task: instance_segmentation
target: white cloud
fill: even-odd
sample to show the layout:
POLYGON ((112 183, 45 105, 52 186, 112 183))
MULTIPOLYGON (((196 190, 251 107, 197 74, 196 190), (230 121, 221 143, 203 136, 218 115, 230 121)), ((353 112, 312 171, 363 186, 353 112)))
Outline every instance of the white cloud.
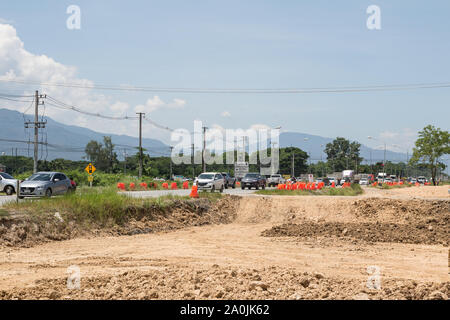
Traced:
POLYGON ((222 117, 230 117, 231 115, 231 113, 227 111, 223 111, 221 114, 222 117))
POLYGON ((417 131, 410 128, 404 128, 399 131, 391 131, 387 130, 380 133, 379 136, 379 142, 386 142, 386 148, 392 151, 399 152, 406 152, 406 150, 411 150, 414 145, 418 135, 417 131))
MULTIPOLYGON (((24 44, 18 36, 16 30, 12 25, 3 23, 0 19, 0 79, 44 83, 68 83, 83 86, 94 86, 94 81, 77 77, 77 67, 64 65, 45 55, 36 55, 26 50, 24 44)), ((148 99, 144 105, 139 105, 133 108, 129 103, 115 100, 112 96, 108 96, 91 89, 48 86, 30 86, 23 90, 25 94, 32 94, 36 89, 69 105, 75 105, 81 109, 110 116, 134 116, 135 111, 152 112, 160 108, 181 108, 186 105, 186 101, 177 97, 166 104, 158 95, 148 99)), ((120 123, 74 113, 70 111, 53 108, 49 103, 45 114, 60 122, 75 125, 92 128, 97 131, 108 133, 126 134, 137 135, 137 123, 132 121, 120 123)), ((143 130, 144 134, 159 139, 167 139, 168 133, 147 125, 143 130)), ((8 104, 8 108, 22 111, 26 106, 22 103, 8 104)), ((6 86, 5 82, 0 82, 0 86, 6 86)), ((170 122, 165 125, 170 126, 170 122)))
POLYGON ((255 130, 269 130, 272 128, 264 124, 254 124, 250 126, 250 129, 255 130))
POLYGON ((177 108, 181 108, 185 106, 186 105, 186 101, 182 99, 175 98, 171 104, 169 104, 170 107, 177 108))
POLYGON ((148 99, 145 105, 137 105, 135 108, 135 112, 143 112, 150 113, 157 110, 158 109, 163 107, 172 108, 183 108, 187 102, 184 100, 176 98, 170 103, 166 103, 162 100, 161 100, 159 96, 155 96, 152 98, 148 99))

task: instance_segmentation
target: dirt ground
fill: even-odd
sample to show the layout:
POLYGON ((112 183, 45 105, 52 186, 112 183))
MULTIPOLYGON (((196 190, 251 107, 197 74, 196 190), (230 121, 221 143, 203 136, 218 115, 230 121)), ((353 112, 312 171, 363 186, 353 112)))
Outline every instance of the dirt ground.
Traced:
POLYGON ((0 299, 448 299, 450 293, 449 270, 448 224, 450 199, 446 186, 436 186, 387 190, 368 189, 366 193, 358 197, 276 196, 248 196, 235 199, 236 206, 228 206, 221 215, 230 214, 229 223, 187 226, 173 231, 115 236, 78 237, 68 240, 47 242, 29 248, 7 247, 0 248, 0 299), (79 268, 81 275, 80 289, 68 289, 68 269, 79 268))

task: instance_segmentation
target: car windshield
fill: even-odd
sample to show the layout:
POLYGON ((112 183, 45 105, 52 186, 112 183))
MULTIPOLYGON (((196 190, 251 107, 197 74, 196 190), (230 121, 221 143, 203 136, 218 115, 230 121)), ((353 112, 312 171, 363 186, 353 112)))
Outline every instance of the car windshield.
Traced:
POLYGON ((200 174, 198 178, 199 179, 212 179, 214 178, 214 174, 200 174))
POLYGON ((0 177, 1 176, 6 179, 14 179, 12 176, 6 173, 0 173, 0 177))
POLYGON ((250 174, 246 174, 245 177, 246 178, 257 178, 258 176, 258 174, 252 173, 248 173, 250 174))
POLYGON ((27 179, 29 181, 50 181, 52 175, 47 173, 36 173, 38 174, 34 174, 27 179))

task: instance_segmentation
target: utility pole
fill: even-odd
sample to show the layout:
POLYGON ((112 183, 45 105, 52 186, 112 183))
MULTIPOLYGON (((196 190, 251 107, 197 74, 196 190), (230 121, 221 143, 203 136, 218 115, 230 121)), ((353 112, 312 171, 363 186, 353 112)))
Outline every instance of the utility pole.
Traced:
POLYGON ((172 176, 173 174, 172 169, 173 171, 172 166, 172 159, 171 157, 173 148, 175 147, 171 146, 170 147, 170 152, 171 150, 169 159, 170 163, 170 171, 169 180, 172 180, 172 176))
POLYGON ((206 146, 206 131, 207 127, 202 127, 203 129, 203 141, 202 158, 202 172, 206 172, 205 152, 206 146))
POLYGON ((192 178, 195 179, 195 169, 194 158, 194 154, 195 150, 194 149, 194 144, 191 144, 191 155, 192 171, 192 178))
POLYGON ((295 177, 295 166, 294 168, 295 155, 296 154, 292 153, 291 162, 291 177, 295 177))
POLYGON ((38 100, 41 98, 46 98, 46 96, 44 95, 39 95, 39 93, 36 89, 35 94, 35 107, 34 122, 28 121, 25 122, 25 128, 30 128, 30 126, 34 128, 34 150, 33 173, 36 173, 38 168, 37 169, 38 159, 38 147, 39 141, 38 137, 39 133, 39 128, 45 128, 46 122, 47 121, 39 121, 39 109, 38 111, 39 105, 43 105, 43 101, 41 102, 38 100))
POLYGON ((124 157, 124 175, 126 175, 126 170, 127 154, 126 150, 125 148, 123 153, 124 157))
POLYGON ((384 143, 384 153, 383 168, 383 175, 385 178, 386 174, 386 143, 384 143))
POLYGON ((139 168, 138 175, 139 179, 142 177, 143 161, 142 139, 142 118, 145 113, 140 112, 136 113, 139 115, 139 168))

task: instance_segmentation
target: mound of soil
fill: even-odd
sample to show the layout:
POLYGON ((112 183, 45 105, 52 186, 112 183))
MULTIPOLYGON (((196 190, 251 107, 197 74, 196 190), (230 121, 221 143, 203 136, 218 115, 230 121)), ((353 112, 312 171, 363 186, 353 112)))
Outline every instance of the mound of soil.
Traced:
POLYGON ((377 220, 381 220, 385 219, 392 220, 393 217, 396 222, 409 222, 414 221, 416 222, 430 218, 441 218, 450 215, 450 201, 444 200, 420 200, 416 199, 412 200, 401 200, 382 198, 368 198, 354 201, 351 210, 356 217, 367 218, 377 220))
POLYGON ((381 286, 376 289, 368 287, 366 280, 329 277, 317 272, 301 272, 291 269, 272 267, 256 269, 240 269, 215 265, 207 267, 198 267, 167 265, 144 271, 135 270, 112 276, 81 277, 79 289, 67 289, 67 282, 65 278, 39 280, 31 287, 0 291, 0 299, 156 299, 289 299, 293 300, 308 299, 442 299, 447 300, 450 294, 450 282, 436 283, 397 279, 381 280, 381 286))
POLYGON ((427 224, 422 223, 418 224, 371 223, 356 223, 326 222, 322 223, 306 222, 298 224, 291 223, 273 227, 262 232, 262 236, 271 237, 296 237, 308 239, 320 237, 333 237, 348 240, 361 240, 369 242, 386 242, 401 243, 424 244, 441 244, 448 247, 449 241, 449 221, 448 216, 443 219, 430 219, 427 224))
POLYGON ((0 217, 0 246, 30 247, 43 242, 66 240, 82 236, 87 237, 109 235, 130 235, 175 230, 186 227, 212 224, 231 223, 235 218, 237 201, 231 196, 226 196, 215 202, 205 199, 174 200, 165 207, 155 206, 131 206, 125 209, 124 222, 119 225, 112 223, 100 225, 93 221, 81 221, 72 220, 70 215, 66 214, 52 213, 35 216, 24 215, 16 216, 6 216, 0 217))

